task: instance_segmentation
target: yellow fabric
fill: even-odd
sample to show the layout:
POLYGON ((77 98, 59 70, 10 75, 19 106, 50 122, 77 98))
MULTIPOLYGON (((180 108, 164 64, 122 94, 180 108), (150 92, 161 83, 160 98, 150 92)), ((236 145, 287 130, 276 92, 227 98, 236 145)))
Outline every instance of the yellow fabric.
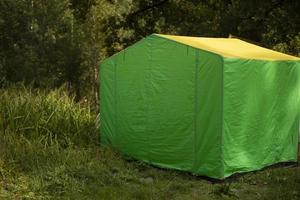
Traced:
POLYGON ((155 34, 158 36, 165 38, 185 44, 196 48, 212 52, 220 55, 224 57, 233 58, 253 59, 262 60, 300 60, 300 58, 292 56, 278 52, 265 48, 237 39, 231 38, 215 38, 193 37, 169 35, 155 34))

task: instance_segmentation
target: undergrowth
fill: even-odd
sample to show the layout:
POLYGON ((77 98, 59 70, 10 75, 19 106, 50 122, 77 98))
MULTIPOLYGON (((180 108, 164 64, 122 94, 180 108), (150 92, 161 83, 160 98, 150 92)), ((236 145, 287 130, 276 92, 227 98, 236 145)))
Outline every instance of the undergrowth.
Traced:
POLYGON ((100 146, 96 115, 92 113, 86 103, 76 103, 61 89, 49 92, 19 87, 12 87, 0 90, 0 199, 143 199, 300 199, 300 167, 269 169, 245 175, 235 179, 219 183, 215 183, 186 173, 170 170, 159 169, 136 161, 126 161, 116 152, 109 148, 100 146))

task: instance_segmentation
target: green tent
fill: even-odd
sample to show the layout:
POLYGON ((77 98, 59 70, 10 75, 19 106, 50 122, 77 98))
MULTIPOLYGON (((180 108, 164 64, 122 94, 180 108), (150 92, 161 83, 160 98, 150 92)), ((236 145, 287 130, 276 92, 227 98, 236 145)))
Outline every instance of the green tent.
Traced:
POLYGON ((235 173, 256 170, 275 163, 297 160, 300 95, 300 59, 295 57, 270 50, 237 39, 221 38, 201 38, 153 34, 109 58, 104 61, 101 65, 100 107, 102 144, 110 145, 119 150, 123 155, 165 168, 182 170, 218 179, 222 179, 235 173))

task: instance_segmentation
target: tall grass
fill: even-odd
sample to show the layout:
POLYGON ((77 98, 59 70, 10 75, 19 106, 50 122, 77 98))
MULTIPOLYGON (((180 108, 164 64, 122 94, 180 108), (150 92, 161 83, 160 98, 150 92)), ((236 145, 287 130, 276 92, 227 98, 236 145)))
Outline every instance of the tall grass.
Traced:
POLYGON ((62 193, 68 188, 76 189, 80 185, 70 177, 66 171, 82 165, 88 163, 91 153, 97 150, 99 141, 98 132, 96 126, 96 116, 90 111, 89 106, 74 102, 62 89, 49 92, 31 89, 20 86, 8 88, 4 90, 0 90, 0 191, 0 197, 22 197, 27 198, 39 197, 36 193, 40 193, 41 197, 47 197, 52 190, 56 195, 62 193), (23 176, 24 173, 34 178, 28 178, 28 176, 23 176), (16 176, 16 180, 11 178, 16 176))
MULTIPOLYGON (((137 163, 130 163, 123 160, 119 154, 110 149, 99 146, 99 131, 96 125, 96 115, 92 113, 86 103, 75 103, 62 89, 48 92, 21 87, 11 87, 0 91, 0 199, 121 199, 151 199, 153 195, 153 188, 142 182, 147 175, 142 171, 137 170, 141 166, 137 163)), ((160 190, 162 184, 158 184, 154 190, 160 190)))
POLYGON ((89 106, 74 103, 73 99, 68 97, 68 96, 63 89, 52 91, 49 94, 43 91, 28 89, 24 87, 15 87, 4 90, 0 90, 0 129, 3 134, 12 134, 17 137, 21 137, 25 139, 39 138, 45 147, 53 143, 58 142, 62 145, 83 144, 94 144, 99 141, 97 131, 95 127, 96 121, 95 115, 91 113, 89 106))
POLYGON ((124 160, 119 154, 110 149, 99 146, 99 132, 96 125, 96 115, 92 113, 86 103, 75 103, 62 89, 48 92, 21 87, 11 87, 0 91, 0 199, 119 199, 227 199, 300 199, 300 167, 277 169, 270 169, 246 175, 237 179, 229 180, 230 184, 225 183, 213 184, 203 179, 182 172, 162 170, 134 161, 129 162, 124 160))

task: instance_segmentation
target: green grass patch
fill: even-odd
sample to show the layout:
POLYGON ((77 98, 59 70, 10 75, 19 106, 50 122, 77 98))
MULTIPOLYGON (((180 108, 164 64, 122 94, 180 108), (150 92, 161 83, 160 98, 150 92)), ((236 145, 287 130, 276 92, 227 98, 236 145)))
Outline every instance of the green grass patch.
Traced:
POLYGON ((150 199, 256 199, 300 199, 300 166, 287 166, 279 168, 271 168, 229 179, 224 182, 214 182, 179 171, 159 169, 137 161, 126 161, 114 150, 99 146, 99 131, 96 125, 96 115, 91 112, 88 104, 76 103, 65 93, 63 89, 49 92, 28 89, 21 87, 0 90, 0 199, 150 199))

